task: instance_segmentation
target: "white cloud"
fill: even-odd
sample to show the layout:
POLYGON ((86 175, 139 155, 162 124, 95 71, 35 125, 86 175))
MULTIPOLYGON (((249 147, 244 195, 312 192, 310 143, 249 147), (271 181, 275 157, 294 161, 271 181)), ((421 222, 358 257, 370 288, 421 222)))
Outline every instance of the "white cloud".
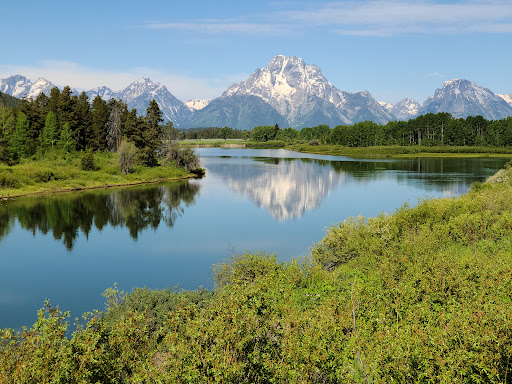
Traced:
POLYGON ((179 99, 185 101, 195 98, 205 99, 220 96, 231 84, 244 80, 249 74, 228 74, 210 78, 198 78, 177 74, 167 73, 163 71, 149 68, 136 68, 122 72, 117 72, 87 67, 73 62, 57 61, 42 61, 40 65, 30 66, 0 65, 0 78, 5 78, 17 74, 22 75, 32 80, 42 77, 59 86, 68 85, 73 88, 81 90, 87 90, 104 85, 115 91, 121 90, 142 77, 149 77, 152 81, 161 83, 167 87, 169 91, 179 99))
POLYGON ((237 33, 261 36, 262 35, 279 35, 285 33, 285 30, 281 27, 276 25, 268 24, 234 22, 230 22, 218 20, 199 20, 194 22, 182 23, 150 23, 147 27, 151 29, 169 29, 210 34, 233 33, 237 33))
POLYGON ((446 77, 442 74, 437 72, 435 72, 427 74, 427 77, 434 78, 442 78, 446 77))
POLYGON ((465 33, 469 32, 506 33, 512 32, 512 1, 486 1, 482 0, 454 3, 444 3, 437 1, 416 1, 374 0, 362 2, 333 2, 307 9, 293 10, 282 13, 290 20, 303 23, 310 26, 322 26, 334 28, 335 33, 350 35, 373 36, 386 36, 409 33, 465 33))
POLYGON ((231 34, 239 34, 261 36, 278 36, 301 33, 312 29, 325 28, 337 34, 363 36, 389 36, 418 33, 425 34, 496 33, 512 33, 512 2, 501 0, 476 0, 452 2, 445 0, 419 0, 415 1, 393 0, 365 0, 359 1, 307 2, 280 2, 270 4, 274 10, 254 16, 242 15, 236 19, 201 19, 184 22, 155 22, 145 25, 151 29, 168 29, 206 35, 231 34), (246 22, 257 18, 259 22, 246 22))

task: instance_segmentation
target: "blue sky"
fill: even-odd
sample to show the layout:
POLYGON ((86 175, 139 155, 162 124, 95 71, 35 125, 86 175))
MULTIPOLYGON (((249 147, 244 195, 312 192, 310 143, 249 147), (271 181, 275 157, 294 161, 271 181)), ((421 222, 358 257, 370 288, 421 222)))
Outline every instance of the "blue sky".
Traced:
POLYGON ((210 98, 218 96, 232 83, 244 80, 257 68, 264 67, 277 54, 302 57, 308 64, 318 64, 328 80, 341 90, 354 92, 368 89, 377 100, 396 102, 405 97, 412 97, 422 102, 447 80, 455 78, 466 78, 497 93, 512 93, 512 0, 445 1, 435 0, 413 1, 390 0, 356 1, 206 1, 202 0, 190 1, 40 1, 27 0, 0 3, 0 17, 3 34, 0 65, 0 79, 19 73, 33 79, 43 77, 56 84, 85 90, 104 84, 117 91, 143 76, 163 84, 176 96, 184 101, 193 98, 210 98))

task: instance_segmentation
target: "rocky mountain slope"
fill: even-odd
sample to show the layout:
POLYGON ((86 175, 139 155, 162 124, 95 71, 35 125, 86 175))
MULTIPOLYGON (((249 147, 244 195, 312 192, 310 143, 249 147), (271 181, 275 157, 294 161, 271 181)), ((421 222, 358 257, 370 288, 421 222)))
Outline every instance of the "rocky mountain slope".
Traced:
POLYGON ((443 112, 447 112, 456 118, 460 117, 464 118, 468 116, 480 115, 489 120, 500 119, 512 116, 512 107, 501 97, 495 94, 491 91, 467 80, 461 79, 453 79, 445 82, 442 88, 436 90, 434 96, 427 99, 419 110, 419 114, 443 112))

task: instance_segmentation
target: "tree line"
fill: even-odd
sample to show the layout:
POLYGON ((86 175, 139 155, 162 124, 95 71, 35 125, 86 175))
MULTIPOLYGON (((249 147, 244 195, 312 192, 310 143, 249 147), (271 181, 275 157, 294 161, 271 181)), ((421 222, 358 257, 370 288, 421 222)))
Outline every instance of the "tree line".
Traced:
POLYGON ((177 138, 177 132, 170 121, 162 126, 163 115, 156 101, 152 99, 146 110, 145 116, 139 116, 136 109, 128 110, 127 104, 121 100, 112 99, 107 102, 97 95, 91 102, 84 91, 79 95, 72 95, 71 87, 67 86, 60 90, 55 86, 48 96, 42 93, 34 99, 23 98, 20 103, 15 103, 4 94, 0 99, 0 163, 15 164, 21 159, 35 155, 44 155, 50 151, 59 151, 66 154, 75 151, 105 151, 118 152, 124 139, 134 147, 144 165, 153 166, 157 164, 157 153, 164 140, 177 138))
POLYGON ((235 138, 249 139, 258 142, 264 142, 272 140, 293 141, 298 140, 315 141, 319 143, 358 147, 397 145, 402 146, 477 146, 500 147, 512 146, 512 117, 499 120, 487 120, 480 116, 470 116, 466 118, 455 118, 445 111, 435 114, 429 113, 407 121, 392 121, 385 124, 379 124, 369 121, 360 122, 352 125, 340 125, 331 129, 328 125, 321 125, 314 127, 306 127, 299 130, 290 127, 282 129, 277 126, 258 126, 247 132, 231 129, 227 127, 199 129, 182 131, 182 137, 187 139, 216 138, 220 139, 235 138))

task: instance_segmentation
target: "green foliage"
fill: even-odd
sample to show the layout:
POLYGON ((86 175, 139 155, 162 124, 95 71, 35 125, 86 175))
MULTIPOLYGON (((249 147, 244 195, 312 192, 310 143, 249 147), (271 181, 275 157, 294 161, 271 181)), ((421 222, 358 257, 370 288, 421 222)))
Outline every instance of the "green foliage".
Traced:
POLYGON ((29 123, 26 116, 23 112, 19 112, 16 121, 16 126, 15 131, 11 137, 10 143, 10 147, 15 157, 19 159, 25 157, 29 154, 29 123))
POLYGON ((251 139, 252 141, 261 142, 266 142, 273 139, 275 136, 274 126, 259 126, 252 129, 251 134, 251 139))
POLYGON ((163 161, 162 161, 164 165, 171 163, 173 163, 177 166, 185 169, 190 172, 200 169, 201 164, 199 158, 196 154, 192 148, 181 148, 177 142, 167 142, 165 146, 163 146, 161 150, 161 154, 163 157, 163 161))
POLYGON ((81 162, 81 169, 85 171, 95 171, 97 167, 96 166, 94 159, 94 155, 93 155, 92 151, 87 151, 82 155, 81 162))
POLYGON ((41 183, 46 183, 50 181, 55 179, 55 175, 53 171, 49 169, 45 169, 43 170, 37 171, 34 176, 35 181, 41 183))
POLYGON ((5 188, 11 188, 16 189, 21 187, 22 185, 21 181, 17 178, 10 172, 1 172, 0 175, 0 187, 5 188))
POLYGON ((133 166, 137 163, 138 157, 138 153, 137 149, 133 143, 125 140, 123 140, 120 146, 118 151, 119 155, 119 162, 121 170, 126 176, 131 170, 133 166))
POLYGON ((58 143, 58 146, 62 152, 62 153, 67 154, 68 154, 74 150, 75 146, 75 142, 73 137, 73 133, 68 123, 65 123, 61 131, 60 136, 58 143))
POLYGON ((57 142, 58 134, 58 126, 56 116, 53 111, 49 111, 46 118, 45 123, 42 134, 41 141, 41 148, 45 151, 50 150, 48 149, 54 148, 57 142))

